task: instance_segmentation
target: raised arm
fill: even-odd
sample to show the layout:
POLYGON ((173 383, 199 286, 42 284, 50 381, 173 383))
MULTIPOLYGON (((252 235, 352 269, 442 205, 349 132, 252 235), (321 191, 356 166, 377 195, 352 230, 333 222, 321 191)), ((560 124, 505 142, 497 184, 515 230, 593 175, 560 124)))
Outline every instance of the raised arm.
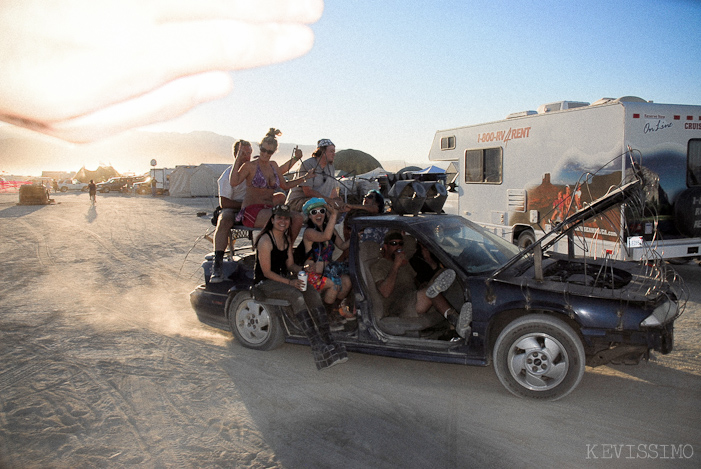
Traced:
POLYGON ((247 180, 250 170, 251 166, 250 162, 245 162, 241 161, 239 156, 235 161, 234 165, 230 174, 230 186, 235 187, 247 180))
POLYGON ((294 153, 292 157, 280 167, 281 173, 285 174, 289 173, 296 163, 298 161, 300 161, 303 155, 301 150, 296 146, 294 150, 294 153))
POLYGON ((306 174, 301 177, 288 181, 284 178, 284 174, 280 167, 276 163, 271 161, 271 164, 278 175, 280 182, 280 187, 284 190, 288 190, 306 181, 309 175, 310 174, 306 174))

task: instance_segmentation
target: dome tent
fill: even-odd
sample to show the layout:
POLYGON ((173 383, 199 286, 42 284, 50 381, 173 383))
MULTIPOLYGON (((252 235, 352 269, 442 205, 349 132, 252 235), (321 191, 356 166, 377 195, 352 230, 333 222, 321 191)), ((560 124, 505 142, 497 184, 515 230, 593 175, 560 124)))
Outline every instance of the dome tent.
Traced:
POLYGON ((374 157, 362 151, 351 149, 337 151, 334 160, 334 166, 337 171, 341 171, 345 174, 352 175, 357 175, 367 173, 377 168, 381 168, 382 166, 374 157))

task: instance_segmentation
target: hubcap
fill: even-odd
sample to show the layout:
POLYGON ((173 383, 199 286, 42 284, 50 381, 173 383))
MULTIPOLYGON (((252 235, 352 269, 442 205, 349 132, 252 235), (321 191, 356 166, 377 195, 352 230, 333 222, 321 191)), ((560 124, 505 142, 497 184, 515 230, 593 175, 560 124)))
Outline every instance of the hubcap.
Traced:
POLYGON ((270 318, 266 309, 254 301, 250 300, 242 303, 236 312, 236 325, 242 337, 251 343, 256 344, 262 343, 268 337, 270 324, 270 318))
POLYGON ((569 367, 569 358, 563 345, 553 337, 547 334, 536 333, 526 335, 515 341, 509 350, 508 361, 509 370, 513 378, 521 385, 528 389, 540 391, 549 390, 560 384, 567 374, 569 367))

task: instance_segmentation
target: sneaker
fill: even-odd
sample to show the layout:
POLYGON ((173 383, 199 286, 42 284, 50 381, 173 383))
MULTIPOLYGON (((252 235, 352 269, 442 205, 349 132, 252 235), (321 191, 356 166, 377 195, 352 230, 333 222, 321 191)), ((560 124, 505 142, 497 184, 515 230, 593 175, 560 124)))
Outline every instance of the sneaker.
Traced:
POLYGON ((472 313, 472 302, 467 302, 462 306, 457 323, 455 326, 456 331, 460 337, 467 338, 467 334, 468 336, 471 331, 472 313))
POLYGON ((223 282, 224 279, 222 265, 213 264, 212 269, 211 275, 209 281, 209 283, 219 283, 223 282))
POLYGON ((426 292, 426 296, 429 298, 435 298, 439 294, 447 290, 451 286, 455 279, 456 275, 455 271, 451 269, 446 269, 438 275, 427 289, 426 292))

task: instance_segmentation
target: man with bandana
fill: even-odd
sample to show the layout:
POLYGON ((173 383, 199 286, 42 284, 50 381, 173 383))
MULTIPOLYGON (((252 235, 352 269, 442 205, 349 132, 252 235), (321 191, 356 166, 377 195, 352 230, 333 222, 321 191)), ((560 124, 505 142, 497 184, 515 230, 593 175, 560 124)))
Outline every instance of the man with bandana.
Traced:
POLYGON ((335 146, 330 139, 320 139, 317 144, 317 148, 309 159, 303 161, 299 170, 300 175, 306 174, 311 170, 315 174, 305 182, 291 189, 287 199, 287 203, 293 211, 300 211, 305 202, 315 197, 324 199, 328 205, 339 211, 343 212, 348 210, 346 205, 338 195, 338 183, 335 177, 335 169, 333 163, 335 155, 335 146))

